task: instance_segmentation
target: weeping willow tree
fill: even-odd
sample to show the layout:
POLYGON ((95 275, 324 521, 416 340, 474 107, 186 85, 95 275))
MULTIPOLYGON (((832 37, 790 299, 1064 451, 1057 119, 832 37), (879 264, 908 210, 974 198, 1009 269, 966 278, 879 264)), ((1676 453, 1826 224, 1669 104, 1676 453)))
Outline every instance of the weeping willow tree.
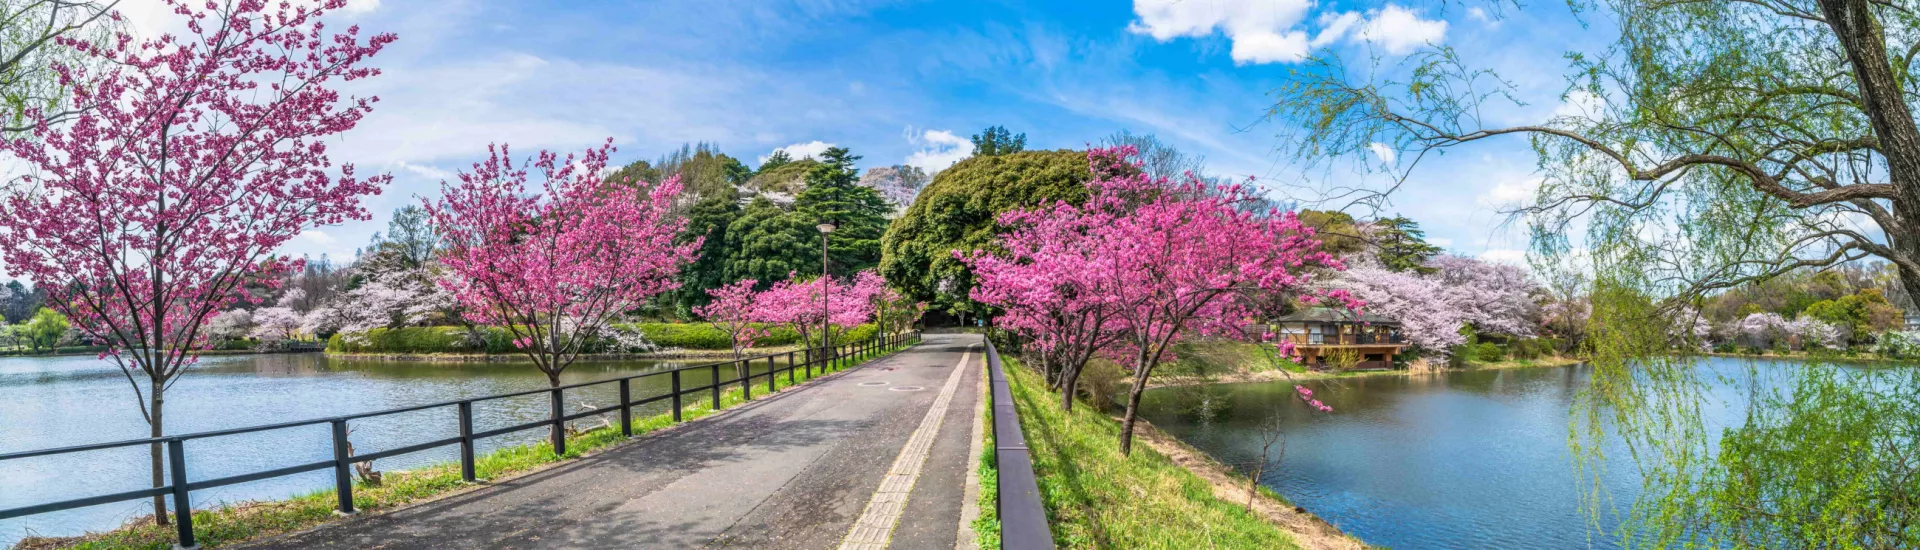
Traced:
POLYGON ((0 0, 0 132, 10 138, 31 128, 43 119, 50 123, 59 123, 77 114, 66 103, 66 87, 59 81, 54 66, 61 63, 73 66, 91 62, 89 57, 56 43, 61 38, 105 44, 120 22, 113 18, 113 11, 122 0, 95 1, 77 0, 0 0), (27 116, 34 111, 40 112, 40 119, 27 116))
POLYGON ((1302 160, 1314 163, 1394 149, 1391 184, 1369 199, 1384 201, 1431 155, 1486 139, 1524 139, 1536 153, 1544 180, 1529 203, 1511 211, 1531 228, 1534 260, 1544 265, 1577 263, 1591 270, 1592 315, 1585 335, 1595 373, 1572 423, 1578 468, 1593 475, 1587 501, 1596 519, 1621 509, 1619 536, 1633 547, 1849 548, 1920 548, 1920 370, 1808 365, 1776 384, 1751 383, 1744 415, 1728 425, 1708 425, 1712 387, 1727 384, 1683 351, 1693 346, 1691 303, 1719 291, 1791 272, 1878 257, 1896 266, 1909 293, 1920 290, 1920 130, 1913 116, 1920 23, 1914 2, 1897 0, 1570 0, 1574 11, 1617 25, 1618 39, 1604 49, 1568 52, 1570 84, 1561 114, 1525 126, 1488 125, 1482 115, 1514 103, 1510 84, 1446 47, 1431 47, 1390 65, 1356 65, 1324 53, 1305 62, 1278 89, 1271 115, 1302 160), (1598 480, 1605 468, 1639 472, 1641 490, 1618 509, 1598 480), (1604 453, 1609 436, 1624 438, 1626 452, 1604 453))

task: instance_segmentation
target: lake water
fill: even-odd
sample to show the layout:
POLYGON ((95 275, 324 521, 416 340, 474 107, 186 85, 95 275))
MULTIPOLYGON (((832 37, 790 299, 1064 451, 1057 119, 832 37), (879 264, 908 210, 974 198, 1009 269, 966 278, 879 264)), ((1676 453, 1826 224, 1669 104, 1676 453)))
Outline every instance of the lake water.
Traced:
MULTIPOLYGON (((1270 460, 1260 482, 1368 544, 1401 549, 1454 548, 1565 549, 1622 547, 1613 535, 1620 522, 1609 513, 1598 514, 1598 533, 1590 527, 1596 518, 1581 509, 1580 494, 1592 481, 1576 472, 1569 444, 1570 407, 1591 376, 1587 366, 1454 372, 1434 375, 1365 377, 1305 384, 1336 411, 1331 414, 1313 413, 1295 397, 1291 383, 1256 383, 1157 389, 1143 396, 1142 417, 1214 457, 1249 473, 1258 462, 1270 425, 1284 433, 1284 457, 1270 460)), ((1771 385, 1792 372, 1793 363, 1761 362, 1750 372, 1746 360, 1710 358, 1699 367, 1710 371, 1710 407, 1704 413, 1709 434, 1742 418, 1750 384, 1771 385)), ((1640 480, 1627 460, 1612 461, 1600 480, 1614 501, 1625 507, 1638 493, 1640 480)), ((1626 457, 1625 445, 1617 439, 1603 443, 1608 457, 1626 457)))
MULTIPOLYGON (((547 387, 547 379, 529 363, 443 363, 352 361, 309 353, 206 357, 168 392, 165 414, 168 433, 188 433, 342 415, 547 387)), ((142 438, 148 433, 127 380, 112 363, 90 357, 0 358, 0 453, 142 438)), ((150 487, 146 446, 133 447, 0 462, 0 509, 150 487)), ((331 459, 330 430, 321 425, 187 442, 188 471, 199 480, 331 459)), ((457 417, 452 406, 351 422, 351 439, 361 454, 458 435, 457 417)), ((0 549, 27 535, 70 535, 110 528, 151 511, 147 501, 119 503, 0 521, 0 549)), ((333 486, 330 469, 195 492, 195 505, 280 498, 333 486)), ((549 406, 543 394, 476 404, 476 432, 546 418, 549 406)), ((690 363, 650 361, 578 362, 563 372, 562 383, 585 382, 683 366, 690 363)), ((457 445, 376 461, 377 470, 394 470, 457 460, 457 445)), ((605 408, 617 401, 616 384, 567 392, 570 413, 583 403, 605 408)), ((534 429, 481 440, 477 452, 544 440, 546 430, 534 429)), ((632 384, 635 400, 666 393, 670 377, 659 375, 632 384)), ((701 371, 682 373, 684 387, 705 385, 712 379, 701 371)), ((636 412, 636 417, 666 411, 664 400, 636 412)), ((731 369, 722 369, 722 378, 734 378, 731 369)))

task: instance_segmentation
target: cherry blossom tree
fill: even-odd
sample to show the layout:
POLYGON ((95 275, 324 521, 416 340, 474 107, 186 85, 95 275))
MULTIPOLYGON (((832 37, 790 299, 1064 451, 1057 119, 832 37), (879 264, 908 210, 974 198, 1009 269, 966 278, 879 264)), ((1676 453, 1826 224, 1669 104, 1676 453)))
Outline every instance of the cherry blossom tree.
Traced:
POLYGON ((209 338, 216 344, 244 337, 252 330, 252 316, 250 311, 236 308, 218 314, 210 320, 205 330, 209 338))
POLYGON ((675 245, 674 238, 686 222, 669 214, 681 187, 674 177, 644 190, 635 182, 602 183, 608 156, 615 149, 608 143, 577 156, 541 151, 529 162, 514 162, 507 146, 490 146, 488 159, 459 174, 457 184, 442 183, 443 199, 426 205, 434 227, 449 245, 440 260, 447 273, 440 283, 459 302, 470 321, 505 328, 516 345, 547 376, 551 386, 560 386, 560 373, 590 347, 622 336, 615 324, 652 297, 678 287, 677 270, 696 257, 699 239, 675 245), (538 173, 541 181, 532 194, 527 193, 530 173, 538 173))
POLYGON ((798 333, 804 342, 820 345, 822 350, 828 350, 832 344, 830 334, 820 334, 820 330, 836 326, 843 328, 851 328, 867 321, 872 315, 871 295, 872 288, 859 288, 858 276, 854 285, 842 284, 827 276, 801 281, 791 275, 788 279, 774 284, 755 297, 752 319, 756 322, 788 326, 798 333))
POLYGON ((302 316, 288 307, 275 306, 257 309, 253 314, 254 327, 249 334, 263 341, 272 342, 291 339, 298 333, 302 323, 302 316))
MULTIPOLYGON (((1132 146, 1090 150, 1088 160, 1095 177, 1089 184, 1089 198, 1082 204, 1055 203, 1014 217, 1035 225, 1057 222, 1073 229, 1055 234, 1073 237, 1083 261, 1063 264, 1062 268, 1084 270, 1090 292, 1077 300, 1090 300, 1111 308, 1116 333, 1112 350, 1134 374, 1123 422, 1119 448, 1129 454, 1139 402, 1154 368, 1167 358, 1169 348, 1183 338, 1197 335, 1235 333, 1277 294, 1305 291, 1315 270, 1340 269, 1340 261, 1322 250, 1312 231, 1291 213, 1244 207, 1260 199, 1247 185, 1213 183, 1191 174, 1179 181, 1149 177, 1136 165, 1132 146)), ((1358 307, 1343 290, 1323 294, 1358 307)))
MULTIPOLYGON (((389 176, 357 177, 351 164, 336 165, 327 153, 326 139, 351 129, 371 110, 374 98, 345 98, 333 85, 380 74, 364 62, 397 38, 389 33, 363 38, 356 27, 334 35, 323 34, 322 13, 345 6, 345 0, 292 5, 255 0, 206 4, 167 0, 175 13, 188 21, 186 34, 138 40, 129 35, 95 43, 59 38, 59 47, 72 49, 91 62, 53 67, 79 113, 57 126, 43 121, 26 137, 0 141, 0 150, 30 169, 7 194, 0 216, 0 243, 9 270, 29 276, 50 293, 50 304, 70 317, 90 337, 111 346, 108 354, 142 397, 140 410, 156 438, 164 435, 164 392, 207 344, 206 321, 244 295, 242 284, 255 274, 298 264, 270 253, 306 228, 368 217, 359 198, 379 191, 389 176)), ((163 485, 162 451, 157 443, 150 449, 153 484, 163 485)), ((168 523, 163 498, 154 497, 155 522, 168 523)))
POLYGON ((754 322, 754 306, 756 279, 748 279, 707 290, 712 299, 707 305, 694 308, 694 312, 729 337, 735 361, 742 358, 744 349, 750 347, 755 339, 766 334, 765 330, 754 322))
POLYGON ((1365 302, 1369 311, 1398 321, 1409 342, 1426 355, 1443 358, 1453 346, 1467 343, 1461 329, 1470 324, 1479 331, 1525 337, 1533 335, 1539 312, 1532 295, 1539 288, 1524 271, 1516 267, 1457 256, 1444 255, 1429 261, 1430 275, 1414 271, 1392 271, 1374 262, 1364 260, 1356 262, 1338 277, 1324 281, 1324 287, 1345 289, 1365 302))

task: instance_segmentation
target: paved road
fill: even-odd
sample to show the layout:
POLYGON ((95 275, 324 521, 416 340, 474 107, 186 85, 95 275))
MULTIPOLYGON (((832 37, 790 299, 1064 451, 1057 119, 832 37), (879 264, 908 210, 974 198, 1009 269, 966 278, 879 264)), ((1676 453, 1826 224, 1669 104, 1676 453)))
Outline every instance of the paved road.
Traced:
POLYGON ((842 542, 963 357, 972 351, 925 465, 892 538, 891 548, 953 548, 959 521, 968 447, 983 349, 977 334, 926 335, 922 345, 815 382, 583 459, 460 495, 265 541, 255 548, 836 548, 842 542))

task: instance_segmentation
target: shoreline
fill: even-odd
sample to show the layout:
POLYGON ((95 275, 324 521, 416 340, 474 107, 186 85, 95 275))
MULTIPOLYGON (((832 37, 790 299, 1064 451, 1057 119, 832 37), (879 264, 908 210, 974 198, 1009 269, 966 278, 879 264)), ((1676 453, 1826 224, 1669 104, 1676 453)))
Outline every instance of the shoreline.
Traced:
MULTIPOLYGON (((1134 435, 1137 440, 1208 483, 1212 488, 1215 497, 1231 503, 1247 502, 1249 481, 1247 477, 1200 450, 1159 429, 1144 418, 1136 418, 1134 435)), ((1275 496, 1270 490, 1255 490, 1252 508, 1262 517, 1288 533, 1302 550, 1366 550, 1370 546, 1307 510, 1275 496)))
POLYGON ((1295 380, 1317 380, 1354 378, 1380 376, 1409 376, 1490 370, 1562 367, 1584 363, 1579 358, 1560 356, 1551 356, 1535 360, 1477 364, 1461 369, 1442 368, 1418 371, 1409 368, 1339 373, 1310 371, 1303 373, 1289 372, 1277 369, 1254 372, 1239 372, 1215 376, 1176 376, 1156 379, 1149 382, 1147 389, 1222 384, 1256 383, 1295 380))

